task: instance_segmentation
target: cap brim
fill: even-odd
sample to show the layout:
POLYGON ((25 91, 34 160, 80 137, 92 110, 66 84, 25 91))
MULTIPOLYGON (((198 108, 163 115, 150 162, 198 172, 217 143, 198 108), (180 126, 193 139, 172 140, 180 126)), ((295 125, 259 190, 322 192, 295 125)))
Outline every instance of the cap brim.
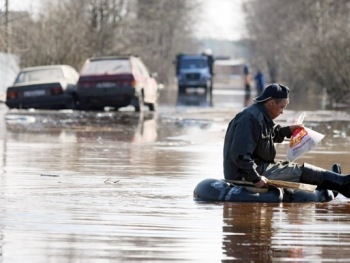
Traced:
POLYGON ((254 101, 257 102, 264 102, 270 99, 272 99, 272 97, 270 97, 264 98, 263 96, 259 96, 259 97, 254 98, 254 101))

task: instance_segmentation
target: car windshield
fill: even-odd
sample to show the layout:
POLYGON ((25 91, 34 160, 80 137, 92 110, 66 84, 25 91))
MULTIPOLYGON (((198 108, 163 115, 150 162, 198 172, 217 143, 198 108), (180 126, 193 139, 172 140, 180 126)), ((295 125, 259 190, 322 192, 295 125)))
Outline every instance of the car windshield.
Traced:
POLYGON ((53 68, 51 69, 41 69, 25 71, 19 73, 15 81, 15 83, 19 83, 32 82, 41 81, 46 80, 44 81, 49 81, 54 80, 52 81, 58 80, 63 78, 63 73, 61 69, 57 68, 53 68))
POLYGON ((128 59, 119 59, 111 60, 113 59, 110 59, 106 60, 93 60, 88 63, 82 68, 81 73, 83 75, 107 74, 125 73, 129 73, 131 72, 131 68, 130 63, 128 59))
POLYGON ((180 62, 180 68, 185 69, 199 69, 206 68, 208 65, 207 61, 204 59, 182 59, 180 62))

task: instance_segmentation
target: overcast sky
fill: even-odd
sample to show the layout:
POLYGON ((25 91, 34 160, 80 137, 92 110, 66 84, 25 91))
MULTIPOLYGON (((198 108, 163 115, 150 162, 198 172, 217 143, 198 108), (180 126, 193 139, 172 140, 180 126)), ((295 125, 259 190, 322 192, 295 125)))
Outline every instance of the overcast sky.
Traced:
MULTIPOLYGON (((11 10, 29 11, 34 12, 37 10, 40 5, 41 0, 8 0, 9 8, 11 10)), ((5 4, 5 0, 1 0, 4 6, 5 4)))
POLYGON ((242 8, 242 0, 203 0, 203 11, 200 17, 198 30, 197 32, 197 36, 202 37, 208 37, 221 39, 225 39, 236 40, 241 38, 245 33, 245 29, 244 14, 242 8))
MULTIPOLYGON (((236 40, 241 38, 245 31, 244 16, 241 6, 243 0, 203 0, 203 10, 199 17, 198 26, 196 32, 197 37, 204 38, 208 37, 211 38, 225 39, 236 40)), ((35 14, 38 12, 42 0, 8 0, 10 10, 24 10, 29 11, 35 14)), ((0 0, 1 6, 1 10, 4 10, 5 0, 0 0)), ((170 1, 172 0, 165 0, 170 1)))

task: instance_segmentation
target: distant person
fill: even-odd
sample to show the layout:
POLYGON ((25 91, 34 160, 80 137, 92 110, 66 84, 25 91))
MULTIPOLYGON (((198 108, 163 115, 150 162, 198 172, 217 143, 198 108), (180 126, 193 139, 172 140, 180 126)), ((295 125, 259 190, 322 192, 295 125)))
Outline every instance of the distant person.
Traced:
POLYGON ((215 61, 212 50, 211 49, 207 49, 201 54, 207 56, 208 60, 209 67, 209 71, 211 76, 210 86, 209 87, 209 91, 210 99, 212 100, 213 83, 214 79, 214 61, 215 61))
POLYGON ((245 107, 249 105, 250 104, 251 92, 251 75, 249 65, 245 64, 247 65, 244 65, 243 73, 244 75, 244 80, 245 96, 244 105, 245 107))
POLYGON ((209 65, 209 71, 211 75, 214 75, 213 68, 214 62, 214 58, 213 53, 211 49, 207 49, 203 51, 202 54, 203 55, 207 56, 209 65))
POLYGON ((257 73, 254 78, 256 84, 257 96, 260 96, 262 94, 265 84, 265 78, 263 73, 259 70, 258 69, 257 73))

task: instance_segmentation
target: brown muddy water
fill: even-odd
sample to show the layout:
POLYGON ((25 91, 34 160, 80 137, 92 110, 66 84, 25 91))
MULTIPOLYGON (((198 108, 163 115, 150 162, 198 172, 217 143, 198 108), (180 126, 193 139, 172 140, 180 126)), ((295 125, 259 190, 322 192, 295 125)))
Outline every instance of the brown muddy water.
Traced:
MULTIPOLYGON (((271 262, 350 262, 350 203, 343 195, 328 203, 278 203, 274 204, 250 203, 197 202, 193 200, 193 190, 197 183, 206 178, 222 178, 222 153, 223 139, 227 123, 243 104, 243 93, 216 89, 212 102, 208 103, 194 93, 175 103, 161 105, 157 113, 146 112, 139 114, 128 109, 116 112, 40 111, 10 111, 1 104, 0 129, 2 171, 0 177, 0 263, 42 262, 271 262)), ((334 161, 340 163, 344 172, 350 171, 349 133, 350 117, 345 111, 310 110, 307 104, 305 125, 326 135, 317 148, 299 159, 328 169, 334 161)), ((284 124, 291 122, 300 112, 291 108, 275 121, 284 124)), ((288 143, 278 145, 280 159, 285 158, 288 143)))

